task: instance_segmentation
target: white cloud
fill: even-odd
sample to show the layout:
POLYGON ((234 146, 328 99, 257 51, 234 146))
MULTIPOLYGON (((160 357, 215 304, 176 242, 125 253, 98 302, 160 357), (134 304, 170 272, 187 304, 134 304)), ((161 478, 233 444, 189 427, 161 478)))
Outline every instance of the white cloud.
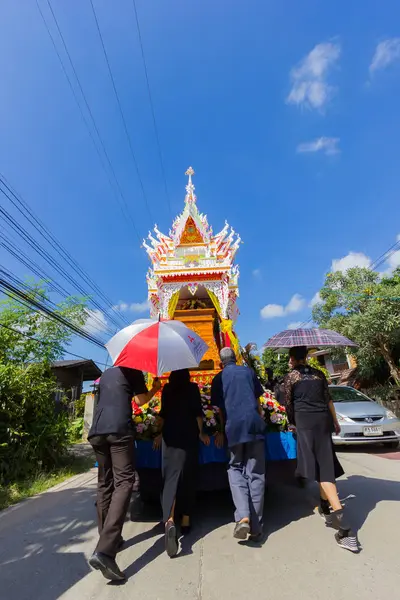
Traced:
POLYGON ((322 300, 319 292, 317 292, 313 297, 309 304, 309 307, 312 308, 318 304, 322 302, 322 300))
POLYGON ((285 312, 286 314, 299 312, 301 310, 305 307, 305 301, 303 297, 299 294, 294 294, 293 296, 286 307, 285 312))
POLYGON ((315 109, 322 109, 332 96, 334 89, 327 81, 328 72, 335 64, 340 57, 341 49, 339 44, 331 42, 317 44, 313 49, 291 72, 292 88, 287 99, 288 103, 315 109))
POLYGON ((122 302, 121 303, 115 306, 114 308, 117 310, 124 312, 128 310, 129 310, 129 304, 122 302))
POLYGON ((264 319, 274 318, 281 317, 285 315, 285 309, 282 305, 272 304, 268 304, 261 309, 261 317, 264 319))
POLYGON ((400 234, 398 234, 396 238, 396 241, 400 242, 400 234))
POLYGON ((400 60, 400 38, 389 38, 379 43, 376 48, 372 61, 369 68, 371 74, 379 70, 385 69, 392 63, 400 60))
POLYGON ((261 279, 262 275, 261 269, 257 268, 258 269, 254 269, 252 272, 253 277, 257 279, 261 279))
POLYGON ((108 329, 108 325, 107 321, 103 312, 97 309, 85 309, 88 316, 84 327, 87 332, 91 334, 102 332, 108 329))
POLYGON ((142 313, 146 312, 150 309, 150 305, 148 300, 141 302, 131 303, 121 302, 113 307, 114 309, 123 312, 127 312, 142 313))
POLYGON ((321 137, 312 141, 299 144, 297 148, 297 153, 309 153, 322 152, 327 155, 334 155, 340 153, 339 145, 340 139, 338 138, 321 137))
POLYGON ((371 259, 363 253, 359 252, 349 252, 347 255, 339 259, 333 259, 331 269, 334 272, 340 271, 345 272, 350 269, 355 267, 368 268, 371 266, 371 259))
POLYGON ((150 305, 148 300, 146 300, 140 303, 134 303, 130 304, 129 310, 136 313, 143 313, 149 310, 150 309, 150 305))
POLYGON ((299 329, 302 324, 302 322, 300 321, 298 322, 294 322, 290 323, 287 325, 287 329, 292 330, 299 329))
POLYGON ((275 304, 269 304, 263 307, 260 312, 262 318, 266 319, 282 317, 288 314, 292 314, 301 311, 304 307, 306 303, 303 297, 298 294, 294 294, 286 306, 275 304))

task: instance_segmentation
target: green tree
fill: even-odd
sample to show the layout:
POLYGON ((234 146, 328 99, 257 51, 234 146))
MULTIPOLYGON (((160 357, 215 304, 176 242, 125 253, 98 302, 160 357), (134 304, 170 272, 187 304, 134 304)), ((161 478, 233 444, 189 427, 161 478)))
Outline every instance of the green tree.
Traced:
POLYGON ((352 268, 345 272, 329 273, 320 292, 321 303, 313 309, 313 319, 320 326, 335 330, 347 336, 358 344, 358 349, 349 348, 349 352, 355 355, 361 376, 369 377, 385 363, 395 383, 400 385, 400 369, 399 360, 400 338, 400 269, 396 270, 392 276, 382 278, 380 274, 365 268, 352 268))
MULTIPOLYGON (((56 321, 20 303, 17 299, 9 298, 0 301, 0 328, 0 361, 25 364, 29 362, 52 362, 63 356, 65 347, 70 341, 73 334, 70 329, 56 321)), ((81 327, 86 323, 88 316, 86 310, 86 299, 70 297, 54 308, 54 313, 66 319, 75 325, 81 327)), ((30 299, 43 302, 50 299, 44 284, 33 284, 26 292, 30 299)))
MULTIPOLYGON (((288 373, 290 369, 289 364, 289 354, 277 354, 274 350, 267 348, 264 352, 262 358, 263 363, 265 369, 269 368, 273 370, 274 377, 284 377, 288 373)), ((316 357, 309 357, 307 361, 309 365, 313 367, 322 371, 328 380, 330 378, 330 374, 318 361, 316 357)))
MULTIPOLYGON (((69 423, 67 413, 62 410, 57 412, 55 402, 56 382, 50 367, 52 362, 62 357, 65 347, 71 340, 73 334, 67 327, 40 314, 12 299, 7 299, 0 303, 0 482, 9 481, 29 474, 38 469, 48 469, 56 465, 65 452, 69 442, 69 423)), ((79 299, 69 298, 55 309, 57 313, 77 325, 82 326, 86 321, 85 301, 79 299)), ((34 285, 29 293, 33 298, 47 299, 46 289, 40 285, 34 285)))
POLYGON ((317 369, 321 371, 325 376, 328 382, 331 376, 327 369, 320 364, 318 360, 315 356, 310 356, 307 360, 308 364, 315 369, 317 369))
POLYGON ((288 354, 279 354, 272 349, 266 348, 262 355, 262 362, 265 369, 272 369, 274 377, 284 377, 289 371, 289 358, 288 354))
POLYGON ((257 376, 263 385, 266 383, 265 374, 264 368, 262 363, 258 354, 258 349, 256 344, 252 343, 248 343, 244 348, 241 348, 241 354, 244 362, 248 367, 253 369, 256 372, 257 376))

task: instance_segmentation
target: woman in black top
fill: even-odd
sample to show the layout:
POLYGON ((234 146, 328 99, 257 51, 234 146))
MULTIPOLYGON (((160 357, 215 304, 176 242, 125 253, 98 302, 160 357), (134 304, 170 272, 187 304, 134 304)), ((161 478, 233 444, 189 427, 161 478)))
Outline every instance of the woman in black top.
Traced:
POLYGON ((341 547, 355 552, 359 550, 357 538, 345 521, 336 486, 336 476, 343 473, 335 454, 332 443, 332 422, 337 435, 340 431, 340 426, 338 422, 334 405, 329 393, 328 383, 322 371, 312 368, 306 363, 307 347, 295 347, 290 350, 290 360, 291 372, 285 377, 284 386, 285 401, 289 422, 296 426, 297 436, 297 476, 302 478, 315 480, 319 483, 321 499, 321 508, 328 524, 336 526, 339 530, 336 536, 336 541, 341 547), (334 511, 330 513, 330 505, 334 511))
MULTIPOLYGON (((162 461, 163 487, 162 501, 163 517, 165 524, 166 551, 170 557, 175 556, 178 550, 177 534, 175 523, 175 518, 178 513, 181 517, 181 533, 188 533, 190 526, 190 517, 195 497, 196 485, 196 475, 198 460, 198 439, 208 446, 210 442, 208 435, 203 434, 203 418, 200 392, 197 384, 190 382, 190 374, 188 368, 172 372, 162 392, 160 419, 162 434, 162 461)), ((155 443, 156 447, 161 442, 160 438, 155 443)))

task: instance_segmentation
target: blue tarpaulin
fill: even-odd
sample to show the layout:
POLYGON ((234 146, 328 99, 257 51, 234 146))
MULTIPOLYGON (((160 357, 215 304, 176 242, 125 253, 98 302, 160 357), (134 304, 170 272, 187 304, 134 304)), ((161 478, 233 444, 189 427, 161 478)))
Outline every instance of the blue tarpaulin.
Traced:
MULTIPOLYGON (((291 432, 269 433, 265 435, 265 456, 268 461, 274 461, 291 460, 296 458, 296 442, 291 432)), ((152 441, 142 441, 140 440, 136 442, 136 468, 140 468, 161 469, 161 450, 153 450, 153 446, 152 441)), ((199 442, 199 464, 202 465, 212 463, 226 463, 228 460, 228 452, 226 447, 219 449, 215 447, 214 440, 212 437, 210 446, 206 446, 199 442)))
POLYGON ((297 458, 297 454, 296 441, 291 432, 278 432, 276 433, 267 433, 265 439, 265 452, 266 460, 271 461, 291 460, 297 458))

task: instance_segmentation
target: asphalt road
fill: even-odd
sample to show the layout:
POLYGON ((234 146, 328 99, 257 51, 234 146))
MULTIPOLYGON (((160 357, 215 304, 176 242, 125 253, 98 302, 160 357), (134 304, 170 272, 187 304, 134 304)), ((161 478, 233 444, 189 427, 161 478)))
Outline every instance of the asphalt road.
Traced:
POLYGON ((340 495, 345 499, 351 520, 358 529, 363 549, 361 555, 352 555, 336 546, 332 532, 314 512, 318 497, 314 485, 302 491, 289 482, 271 486, 266 500, 265 523, 268 537, 260 548, 242 544, 233 539, 232 510, 228 495, 201 496, 196 528, 183 543, 180 555, 171 561, 164 553, 162 531, 158 521, 159 514, 150 515, 147 522, 135 523, 127 522, 124 529, 127 546, 118 556, 119 566, 127 572, 128 580, 124 585, 108 584, 97 571, 92 573, 86 562, 96 543, 94 498, 96 481, 96 471, 76 477, 46 493, 0 513, 0 598, 6 600, 106 600, 139 598, 143 600, 222 600, 242 600, 251 595, 252 600, 320 598, 326 600, 400 598, 399 540, 400 536, 400 453, 380 455, 351 450, 338 454, 347 474, 339 483, 340 495))

